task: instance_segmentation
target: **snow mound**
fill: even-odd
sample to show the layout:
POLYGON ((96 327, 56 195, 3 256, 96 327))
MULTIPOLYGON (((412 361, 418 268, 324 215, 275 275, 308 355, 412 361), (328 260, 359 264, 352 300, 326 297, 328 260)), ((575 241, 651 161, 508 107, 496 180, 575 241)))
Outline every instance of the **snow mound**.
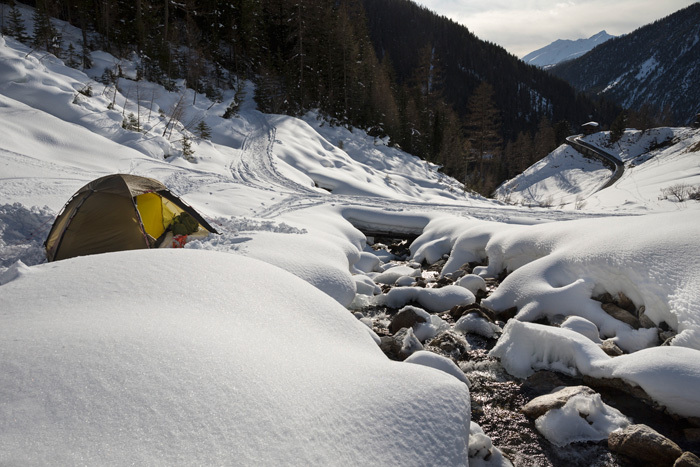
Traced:
POLYGON ((196 250, 152 250, 115 253, 78 258, 32 267, 32 274, 23 274, 0 287, 0 392, 6 395, 0 405, 0 464, 228 464, 313 464, 318 465, 465 464, 470 423, 469 394, 466 385, 449 375, 420 366, 389 361, 381 352, 366 327, 334 300, 286 272, 256 260, 236 255, 196 250))

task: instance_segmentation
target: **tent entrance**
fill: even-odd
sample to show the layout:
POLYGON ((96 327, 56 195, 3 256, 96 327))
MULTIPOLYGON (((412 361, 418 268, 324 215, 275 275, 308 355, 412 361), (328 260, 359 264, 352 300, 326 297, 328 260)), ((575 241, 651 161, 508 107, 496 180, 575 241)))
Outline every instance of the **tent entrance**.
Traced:
POLYGON ((172 222, 173 218, 183 212, 177 205, 155 193, 145 193, 135 197, 137 208, 146 233, 157 240, 165 232, 172 222))

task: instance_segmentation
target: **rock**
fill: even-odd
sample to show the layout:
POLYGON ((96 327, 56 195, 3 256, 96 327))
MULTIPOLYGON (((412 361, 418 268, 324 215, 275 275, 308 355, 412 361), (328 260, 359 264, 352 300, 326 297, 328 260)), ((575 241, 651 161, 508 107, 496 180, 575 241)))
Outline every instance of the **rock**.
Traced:
POLYGON ((569 387, 560 387, 556 388, 550 393, 533 399, 521 408, 521 412, 530 418, 535 419, 543 415, 550 410, 560 408, 565 405, 568 400, 577 395, 592 395, 596 392, 586 386, 573 386, 569 387))
POLYGON ((612 303, 615 301, 610 293, 605 292, 605 293, 596 297, 593 297, 593 299, 602 303, 612 303))
POLYGON ((446 276, 444 276, 437 280, 436 285, 438 288, 453 284, 454 281, 450 278, 446 276))
POLYGON ((690 452, 686 451, 679 457, 673 465, 673 467, 700 467, 700 458, 694 454, 690 452))
POLYGON ((509 320, 513 318, 518 312, 518 311, 517 307, 511 307, 497 314, 498 318, 504 321, 504 322, 509 320))
POLYGON ((389 330, 392 334, 396 334, 401 328, 412 328, 415 323, 423 323, 427 321, 424 316, 422 316, 416 311, 414 307, 409 306, 403 308, 397 313, 393 317, 389 326, 389 330))
MULTIPOLYGON (((399 357, 404 360, 408 357, 414 353, 418 351, 424 350, 424 348, 420 341, 414 334, 412 328, 404 329, 400 330, 405 332, 401 341, 402 346, 399 353, 399 357)), ((399 338, 397 334, 397 340, 397 342, 399 338)))
POLYGON ((656 325, 646 314, 646 308, 643 304, 637 312, 637 316, 639 320, 641 327, 650 329, 656 327, 656 325))
POLYGON ((622 355, 624 352, 616 345, 614 341, 607 339, 600 344, 600 348, 608 355, 613 357, 622 355))
POLYGON ((667 346, 671 345, 671 342, 673 339, 677 334, 676 332, 672 331, 660 331, 659 334, 659 339, 662 343, 662 346, 667 346))
POLYGON ((635 313, 636 309, 636 307, 632 301, 622 292, 618 292, 618 303, 619 307, 631 313, 635 313))
POLYGON ((657 407, 657 404, 653 400, 641 387, 632 385, 619 378, 595 378, 590 376, 584 375, 582 379, 584 384, 594 389, 603 388, 609 388, 623 392, 630 395, 636 399, 645 403, 652 407, 657 407))
POLYGON ((600 306, 606 313, 613 317, 630 325, 635 329, 639 329, 640 325, 638 319, 629 312, 621 308, 614 304, 610 303, 604 303, 600 306))
POLYGON ((675 443, 646 425, 642 424, 637 424, 611 433, 608 438, 608 448, 612 451, 643 462, 648 465, 663 466, 673 466, 675 461, 684 453, 680 447, 675 443))
POLYGON ((438 335, 430 342, 430 346, 439 348, 451 356, 458 359, 466 353, 465 352, 471 348, 465 338, 451 331, 445 331, 438 335))
POLYGON ((402 342, 396 340, 395 336, 380 336, 380 348, 389 359, 394 360, 400 360, 399 354, 402 346, 402 342))

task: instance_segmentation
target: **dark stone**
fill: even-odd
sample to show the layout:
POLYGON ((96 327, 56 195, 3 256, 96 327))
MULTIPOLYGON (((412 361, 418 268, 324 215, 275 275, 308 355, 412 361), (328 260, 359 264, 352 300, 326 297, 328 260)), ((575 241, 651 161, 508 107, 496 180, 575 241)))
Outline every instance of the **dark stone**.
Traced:
POLYGON ((600 343, 600 348, 608 355, 613 357, 622 355, 624 353, 622 349, 619 348, 613 341, 609 340, 605 340, 601 345, 600 343))
POLYGON ((700 458, 696 455, 688 451, 686 451, 677 459, 673 465, 673 467, 700 467, 700 458))
POLYGON ((611 294, 606 292, 596 297, 593 297, 593 299, 602 303, 614 303, 614 300, 611 294))
POLYGON ((623 309, 612 303, 604 303, 600 306, 606 313, 613 317, 630 325, 635 329, 639 329, 639 320, 629 312, 623 309))
POLYGON ((669 346, 677 334, 677 333, 671 330, 667 331, 660 331, 659 334, 659 340, 662 342, 662 346, 669 346))
POLYGON ((437 288, 440 288, 449 285, 453 284, 454 282, 453 280, 447 277, 444 276, 437 280, 436 284, 437 288))
POLYGON ((533 419, 540 417, 550 410, 564 406, 568 400, 577 395, 592 395, 596 392, 586 386, 572 386, 570 387, 562 387, 556 388, 550 393, 536 398, 527 403, 521 410, 523 414, 533 419))
POLYGON ((467 351, 470 347, 467 341, 461 336, 451 331, 445 331, 436 336, 429 344, 430 347, 436 347, 438 348, 453 358, 460 359, 467 351))
POLYGON ((608 442, 608 448, 613 451, 643 462, 650 465, 661 466, 673 466, 675 461, 684 453, 680 447, 675 443, 646 425, 642 424, 631 425, 621 430, 614 431, 609 435, 608 442))
POLYGON ((393 335, 402 328, 412 328, 414 324, 427 322, 425 318, 417 313, 413 308, 410 307, 404 308, 395 315, 393 317, 389 326, 389 330, 393 335))
POLYGON ((511 307, 501 312, 497 313, 497 317, 503 321, 507 321, 511 319, 516 315, 518 311, 517 307, 511 307))
POLYGON ((645 310, 645 306, 642 306, 638 311, 638 316, 639 322, 641 327, 650 329, 656 327, 656 324, 646 315, 645 310))
POLYGON ((645 403, 652 407, 656 407, 657 405, 649 395, 641 388, 637 386, 633 386, 621 379, 617 378, 596 378, 584 375, 582 379, 583 383, 592 388, 600 390, 600 388, 608 388, 626 393, 640 401, 645 403))
POLYGON ((619 307, 633 314, 636 312, 636 307, 632 301, 622 292, 618 292, 618 300, 617 302, 619 307))

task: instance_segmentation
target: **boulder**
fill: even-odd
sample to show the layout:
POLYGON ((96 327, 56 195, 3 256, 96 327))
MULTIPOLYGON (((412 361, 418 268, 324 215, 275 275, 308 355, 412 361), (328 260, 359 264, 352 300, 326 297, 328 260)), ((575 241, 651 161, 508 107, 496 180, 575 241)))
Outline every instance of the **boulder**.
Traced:
POLYGON ((605 312, 614 318, 624 322, 630 325, 635 329, 639 329, 640 325, 638 319, 629 312, 622 308, 612 303, 604 303, 600 306, 605 312))
POLYGON ((572 386, 568 387, 560 387, 556 388, 550 393, 533 399, 521 408, 521 412, 530 418, 535 419, 543 415, 550 410, 560 408, 565 405, 568 400, 577 395, 592 395, 596 392, 586 386, 572 386))
POLYGON ((686 451, 679 457, 673 465, 673 467, 700 467, 700 458, 696 455, 690 452, 686 451))
POLYGON ((608 438, 608 448, 612 451, 642 462, 648 465, 663 466, 673 466, 675 461, 684 453, 677 444, 654 430, 648 426, 643 424, 637 424, 611 433, 608 438))
POLYGON ((389 330, 392 334, 396 334, 401 328, 412 328, 415 323, 423 323, 427 321, 425 317, 420 314, 413 306, 408 306, 403 308, 397 313, 393 317, 389 326, 389 330))

